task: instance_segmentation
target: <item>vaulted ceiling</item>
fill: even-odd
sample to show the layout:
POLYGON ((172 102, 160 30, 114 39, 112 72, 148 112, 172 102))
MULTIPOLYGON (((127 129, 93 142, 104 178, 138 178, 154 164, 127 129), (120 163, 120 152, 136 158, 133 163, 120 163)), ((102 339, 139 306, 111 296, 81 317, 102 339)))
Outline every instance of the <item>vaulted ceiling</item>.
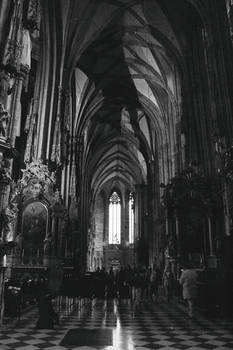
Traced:
POLYGON ((177 130, 181 117, 181 78, 184 71, 185 29, 190 18, 190 6, 188 1, 182 0, 82 0, 74 1, 60 0, 52 10, 56 13, 57 25, 56 44, 64 70, 62 74, 63 86, 71 86, 75 100, 73 109, 72 128, 74 135, 84 139, 84 166, 89 184, 96 194, 107 184, 111 188, 122 182, 126 187, 133 189, 134 184, 147 183, 152 162, 156 163, 160 181, 164 181, 175 172, 175 149, 177 142, 177 130))

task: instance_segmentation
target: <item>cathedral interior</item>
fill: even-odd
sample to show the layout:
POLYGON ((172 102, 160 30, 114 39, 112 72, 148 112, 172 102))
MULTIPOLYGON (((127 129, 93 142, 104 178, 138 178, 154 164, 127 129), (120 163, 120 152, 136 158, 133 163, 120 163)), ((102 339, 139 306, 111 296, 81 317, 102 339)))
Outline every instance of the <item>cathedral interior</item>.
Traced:
MULTIPOLYGON (((75 348, 90 349, 145 349, 190 349, 224 349, 233 348, 233 340, 226 331, 225 338, 211 342, 218 329, 207 323, 209 315, 223 322, 232 318, 233 312, 233 9, 233 0, 1 0, 0 8, 0 297, 1 349, 65 349, 69 344, 60 341, 73 316, 82 338, 89 329, 84 327, 87 309, 93 312, 88 316, 98 332, 95 338, 98 344, 87 343, 88 336, 75 348), (160 335, 158 343, 131 338, 135 330, 129 304, 118 305, 115 297, 109 305, 98 293, 96 274, 107 274, 111 270, 115 275, 127 270, 129 275, 138 270, 158 270, 162 276, 168 265, 174 277, 173 302, 159 302, 156 319, 155 303, 142 305, 144 315, 148 316, 160 335), (21 334, 24 322, 33 335, 30 318, 26 319, 27 312, 37 312, 35 289, 29 288, 30 280, 35 284, 43 279, 47 283, 55 304, 66 316, 59 321, 62 330, 49 346, 49 340, 37 348, 40 337, 22 344, 17 337, 5 339, 10 312, 9 293, 21 294, 21 334), (178 281, 183 270, 188 263, 198 272, 199 284, 197 303, 200 314, 197 319, 192 319, 187 334, 201 326, 210 330, 208 342, 184 344, 164 340, 161 328, 179 323, 181 327, 187 327, 182 309, 185 305, 178 281), (118 333, 118 315, 124 330, 125 321, 132 334, 118 333), (88 279, 89 284, 81 297, 75 282, 86 283, 88 279), (110 323, 94 323, 94 319, 104 319, 103 306, 110 323), (112 343, 104 343, 112 326, 114 330, 112 343), (86 292, 93 288, 95 299, 86 292), (31 293, 24 292, 26 283, 31 293)), ((145 321, 140 313, 132 314, 140 324, 145 321)), ((164 298, 164 287, 159 285, 160 299, 164 298)), ((228 329, 228 323, 221 323, 221 328, 228 329)))

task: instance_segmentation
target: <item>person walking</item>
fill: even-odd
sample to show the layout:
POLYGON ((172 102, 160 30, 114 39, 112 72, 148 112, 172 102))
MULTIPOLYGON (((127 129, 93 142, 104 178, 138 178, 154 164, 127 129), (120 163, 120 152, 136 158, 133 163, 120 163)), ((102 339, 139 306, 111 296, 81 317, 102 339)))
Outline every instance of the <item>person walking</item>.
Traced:
POLYGON ((193 318, 195 300, 197 299, 198 293, 198 275, 196 270, 192 268, 191 264, 187 264, 185 269, 182 272, 179 281, 182 286, 183 290, 183 296, 184 300, 187 300, 188 306, 188 313, 189 317, 193 318))

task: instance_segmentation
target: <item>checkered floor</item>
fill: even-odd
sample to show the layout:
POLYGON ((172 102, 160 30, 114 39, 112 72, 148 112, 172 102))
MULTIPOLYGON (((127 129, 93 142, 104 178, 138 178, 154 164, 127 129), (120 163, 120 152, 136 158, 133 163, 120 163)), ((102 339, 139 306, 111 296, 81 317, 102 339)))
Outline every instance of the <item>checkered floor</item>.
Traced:
MULTIPOLYGON (((128 301, 114 301, 94 300, 91 302, 87 302, 80 305, 70 303, 60 307, 60 324, 53 330, 44 330, 35 328, 38 313, 36 309, 29 312, 17 323, 14 321, 9 321, 0 328, 0 349, 35 350, 41 349, 54 350, 67 349, 90 350, 96 349, 103 350, 131 350, 136 349, 140 350, 159 349, 181 349, 204 350, 209 349, 222 350, 233 349, 233 326, 232 322, 221 319, 214 319, 208 320, 199 315, 191 319, 187 317, 185 308, 182 304, 160 302, 159 304, 145 303, 141 306, 139 310, 134 310, 128 301), (69 330, 74 328, 89 329, 112 329, 113 346, 75 346, 67 348, 59 345, 69 330)), ((58 304, 55 304, 55 308, 58 308, 58 304)))

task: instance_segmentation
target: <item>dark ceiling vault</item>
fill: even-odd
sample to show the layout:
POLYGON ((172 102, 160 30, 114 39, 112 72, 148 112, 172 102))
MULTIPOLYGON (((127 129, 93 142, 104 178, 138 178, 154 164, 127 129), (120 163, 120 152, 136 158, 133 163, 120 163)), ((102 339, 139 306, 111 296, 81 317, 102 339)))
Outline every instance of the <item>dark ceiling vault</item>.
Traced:
POLYGON ((110 1, 60 1, 60 20, 57 39, 57 48, 62 47, 61 59, 64 69, 60 79, 64 89, 69 88, 69 83, 74 75, 73 93, 76 97, 76 104, 73 109, 74 116, 73 129, 77 138, 84 138, 83 165, 87 182, 95 193, 100 191, 107 182, 122 181, 129 187, 139 183, 148 183, 150 164, 154 160, 164 180, 175 173, 174 159, 167 162, 165 158, 174 157, 177 140, 177 127, 181 119, 180 105, 181 101, 181 79, 183 74, 186 39, 184 34, 187 23, 191 21, 189 1, 184 0, 171 2, 166 0, 110 1))

